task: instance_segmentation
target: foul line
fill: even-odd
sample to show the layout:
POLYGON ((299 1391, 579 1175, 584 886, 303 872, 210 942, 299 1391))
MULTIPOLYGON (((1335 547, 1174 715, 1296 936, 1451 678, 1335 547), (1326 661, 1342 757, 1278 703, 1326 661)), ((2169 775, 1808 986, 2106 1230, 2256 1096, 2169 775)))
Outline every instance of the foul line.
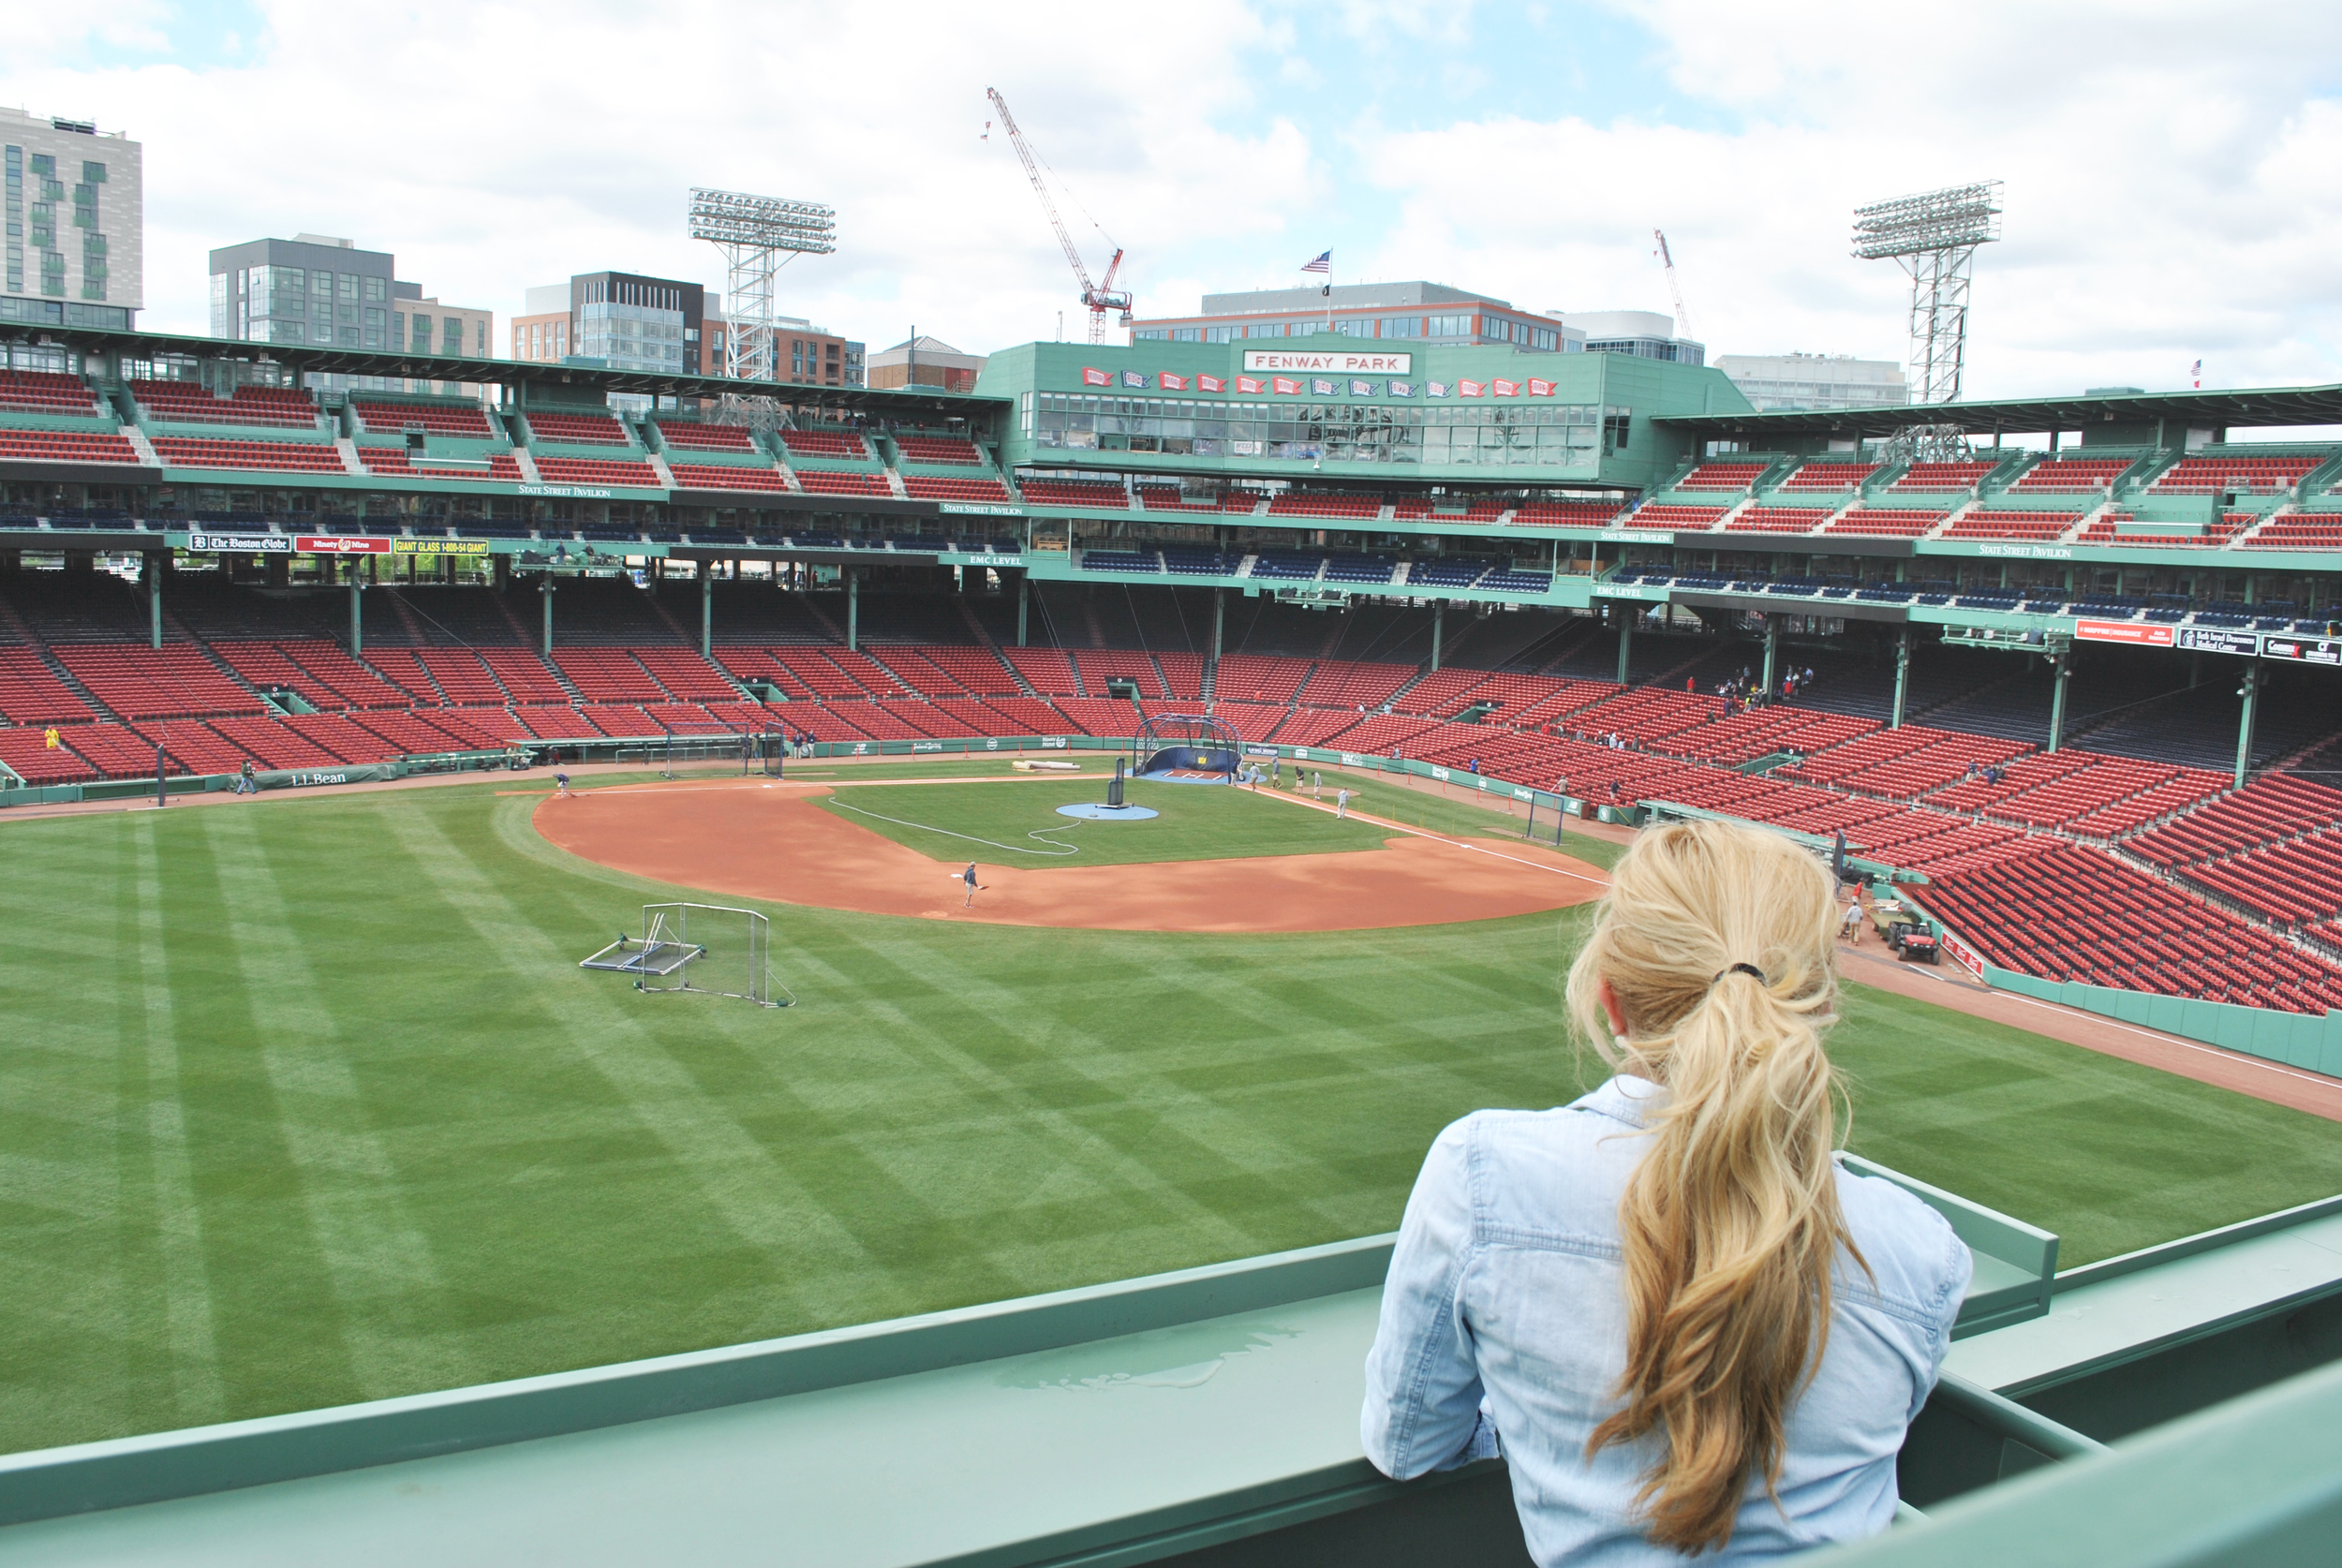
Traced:
MULTIPOLYGON (((1359 812, 1337 820, 1360 821, 1440 843, 1607 888, 1609 884, 1607 877, 1592 876, 1530 860, 1428 832, 1395 821, 1359 812)), ((1272 790, 1269 793, 1275 798, 1331 814, 1336 808, 1317 800, 1292 795, 1272 790)))
POLYGON ((1034 850, 1004 844, 914 821, 889 817, 856 806, 833 796, 834 803, 840 808, 889 822, 1002 850, 1006 851, 1047 858, 1079 854, 1079 845, 1061 845, 1042 836, 1047 834, 1072 830, 1052 828, 1034 831, 1028 836, 1052 845, 1052 851, 1034 850))

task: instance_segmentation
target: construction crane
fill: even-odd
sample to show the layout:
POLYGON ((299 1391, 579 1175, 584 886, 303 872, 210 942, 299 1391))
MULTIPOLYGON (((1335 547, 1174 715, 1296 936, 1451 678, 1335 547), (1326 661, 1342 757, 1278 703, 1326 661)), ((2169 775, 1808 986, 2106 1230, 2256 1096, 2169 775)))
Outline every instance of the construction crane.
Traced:
POLYGON ((1680 284, 1664 231, 1654 229, 1653 232, 1658 247, 1657 254, 1662 262, 1673 300, 1678 334, 1686 339, 1692 337, 1692 330, 1680 284))
POLYGON ((1113 287, 1124 252, 1115 247, 1102 282, 1095 285, 1048 192, 1038 164, 998 89, 987 88, 987 95, 1052 225, 1080 286, 1080 302, 1089 310, 1089 343, 1102 344, 1105 314, 1110 310, 1118 312, 1120 326, 1132 324, 1132 297, 1128 291, 1116 291, 1113 287))

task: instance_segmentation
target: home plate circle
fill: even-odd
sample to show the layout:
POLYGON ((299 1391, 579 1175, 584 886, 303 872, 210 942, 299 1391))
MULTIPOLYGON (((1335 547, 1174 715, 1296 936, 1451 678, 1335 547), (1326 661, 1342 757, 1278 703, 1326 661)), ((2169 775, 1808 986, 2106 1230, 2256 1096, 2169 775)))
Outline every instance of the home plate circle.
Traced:
POLYGON ((1080 803, 1056 807, 1057 814, 1086 820, 1136 821, 1156 818, 1160 813, 1152 808, 1131 805, 1113 806, 1096 803, 1080 803))

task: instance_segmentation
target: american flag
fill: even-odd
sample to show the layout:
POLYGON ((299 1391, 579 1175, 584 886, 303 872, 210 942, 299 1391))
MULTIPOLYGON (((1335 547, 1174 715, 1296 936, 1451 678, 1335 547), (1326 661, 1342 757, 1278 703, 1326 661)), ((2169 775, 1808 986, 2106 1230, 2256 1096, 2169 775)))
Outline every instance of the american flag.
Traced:
POLYGON ((1306 273, 1330 274, 1330 249, 1304 265, 1300 270, 1306 273))

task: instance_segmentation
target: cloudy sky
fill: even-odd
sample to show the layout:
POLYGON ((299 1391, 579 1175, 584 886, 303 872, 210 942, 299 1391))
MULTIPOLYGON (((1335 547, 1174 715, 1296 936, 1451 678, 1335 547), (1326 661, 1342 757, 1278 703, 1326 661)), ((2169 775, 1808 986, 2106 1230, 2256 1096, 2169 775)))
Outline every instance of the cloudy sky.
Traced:
POLYGON ((721 282, 716 254, 684 238, 685 187, 700 183, 827 201, 839 211, 840 251, 783 274, 783 306, 882 348, 917 327, 974 352, 1083 329, 1071 274, 985 97, 996 86, 1058 179, 1061 207, 1095 273, 1116 242, 1142 314, 1191 311, 1203 290, 1297 284, 1299 263, 1330 246, 1340 282, 1423 277, 1491 293, 1532 309, 1670 308, 1650 231, 1668 233, 1695 332, 1715 353, 1804 351, 1904 358, 1905 286, 1894 267, 1848 258, 1849 210, 1864 201, 1988 177, 2006 181, 2006 238, 1979 258, 1967 395, 2185 385, 2198 357, 2206 387, 2342 381, 2342 6, 2264 0, 2248 27, 2210 25, 2200 5, 1756 6, 1678 0, 1576 5, 1189 0, 1178 7, 627 3, 110 4, 17 12, 0 67, 0 100, 137 137, 146 151, 146 325, 202 332, 207 249, 260 236, 325 231, 397 253, 401 274, 443 299, 514 314, 526 286, 607 267, 721 282))

